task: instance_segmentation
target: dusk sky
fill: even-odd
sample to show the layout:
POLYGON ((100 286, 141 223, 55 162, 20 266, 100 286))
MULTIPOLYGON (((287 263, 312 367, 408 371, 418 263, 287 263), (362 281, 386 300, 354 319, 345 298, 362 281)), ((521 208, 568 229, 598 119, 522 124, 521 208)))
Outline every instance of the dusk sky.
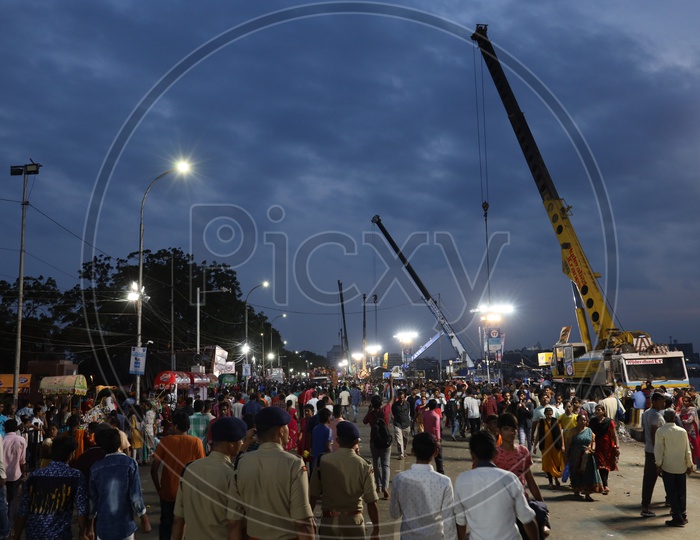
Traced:
MULTIPOLYGON (((361 350, 362 293, 379 295, 376 339, 388 352, 400 351, 393 334, 413 329, 422 343, 435 333, 435 320, 403 273, 385 275, 390 256, 370 219, 377 213, 400 246, 406 243, 413 268, 456 326, 471 323, 461 335, 471 356, 479 357, 478 333, 468 311, 489 299, 476 275, 485 276, 485 234, 482 205, 488 187, 489 233, 507 242, 491 261, 491 302, 514 304, 515 311, 503 325, 507 349, 555 343, 562 325, 576 325, 570 283, 561 271, 560 250, 497 93, 470 36, 477 23, 489 24, 489 35, 502 59, 513 57, 506 72, 560 194, 572 208, 572 222, 592 264, 613 302, 620 328, 647 331, 657 343, 699 341, 700 308, 697 204, 700 199, 700 38, 697 33, 700 9, 695 2, 630 2, 402 1, 391 4, 350 2, 310 4, 288 1, 13 1, 3 3, 4 24, 0 45, 3 83, 0 87, 0 155, 7 174, 0 193, 1 279, 15 281, 18 271, 22 178, 9 176, 9 167, 35 161, 43 164, 40 175, 31 177, 26 236, 26 276, 53 276, 63 290, 77 285, 79 265, 101 251, 115 258, 137 251, 140 202, 149 183, 182 156, 192 162, 193 174, 163 178, 151 191, 145 207, 145 248, 182 247, 199 261, 232 263, 244 293, 266 278, 274 287, 253 292, 249 301, 270 318, 288 313, 274 323, 291 349, 324 353, 339 341, 338 279, 344 282, 350 349, 361 350), (451 247, 460 259, 447 258, 451 247)), ((367 341, 375 342, 375 306, 367 303, 367 341)), ((445 339, 428 353, 448 359, 454 353, 445 339)))

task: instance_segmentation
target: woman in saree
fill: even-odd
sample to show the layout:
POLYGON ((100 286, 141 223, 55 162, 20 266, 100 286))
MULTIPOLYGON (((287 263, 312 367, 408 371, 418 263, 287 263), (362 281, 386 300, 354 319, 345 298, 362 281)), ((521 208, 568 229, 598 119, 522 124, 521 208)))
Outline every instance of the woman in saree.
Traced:
POLYGON ((578 416, 576 429, 569 448, 567 448, 567 460, 570 466, 570 478, 571 486, 575 496, 585 495, 584 501, 594 501, 589 494, 602 492, 603 488, 595 461, 594 452, 595 436, 588 426, 589 422, 588 412, 581 410, 578 416))
POLYGON ((590 421, 590 428, 595 437, 595 451, 594 456, 603 487, 602 493, 606 496, 609 492, 608 483, 609 472, 617 470, 617 462, 620 454, 618 437, 614 421, 608 417, 607 418, 604 406, 599 404, 595 408, 595 415, 590 421))
POLYGON ((572 436, 573 437, 576 427, 578 415, 573 412, 573 403, 569 400, 563 401, 564 413, 559 416, 557 420, 562 431, 564 442, 564 447, 565 449, 569 447, 572 436))
POLYGON ((700 462, 700 440, 698 416, 697 409, 693 404, 692 398, 687 394, 682 397, 682 407, 680 411, 680 416, 682 424, 688 434, 693 460, 696 464, 700 462))
POLYGON ((549 406, 545 408, 545 418, 539 420, 536 429, 536 433, 538 440, 538 444, 542 457, 542 469, 546 474, 549 481, 550 490, 554 488, 553 481, 557 487, 559 487, 564 468, 564 441, 560 427, 556 419, 553 414, 553 409, 549 406))
POLYGON ((286 411, 291 415, 291 420, 288 425, 289 431, 289 436, 287 445, 285 450, 290 451, 295 451, 297 447, 299 432, 299 425, 298 427, 296 408, 295 410, 293 406, 293 402, 291 399, 286 401, 286 411))

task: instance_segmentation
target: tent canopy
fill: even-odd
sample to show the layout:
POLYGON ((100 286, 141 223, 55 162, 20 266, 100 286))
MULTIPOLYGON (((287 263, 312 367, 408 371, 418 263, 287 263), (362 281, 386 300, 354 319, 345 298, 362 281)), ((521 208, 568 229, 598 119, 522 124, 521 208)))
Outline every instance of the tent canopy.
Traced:
MULTIPOLYGON (((14 378, 14 374, 0 374, 0 393, 13 393, 14 378)), ((27 374, 20 374, 19 378, 18 391, 21 393, 29 393, 31 380, 31 375, 27 374)))
POLYGON ((165 371, 158 374, 154 382, 154 386, 156 389, 163 390, 174 388, 176 385, 182 388, 189 387, 192 383, 192 381, 189 374, 185 372, 165 371))
POLYGON ((51 395, 55 394, 59 395, 63 394, 68 395, 86 395, 87 391, 87 383, 84 375, 66 375, 64 376, 53 376, 45 377, 41 380, 39 390, 42 394, 51 395))

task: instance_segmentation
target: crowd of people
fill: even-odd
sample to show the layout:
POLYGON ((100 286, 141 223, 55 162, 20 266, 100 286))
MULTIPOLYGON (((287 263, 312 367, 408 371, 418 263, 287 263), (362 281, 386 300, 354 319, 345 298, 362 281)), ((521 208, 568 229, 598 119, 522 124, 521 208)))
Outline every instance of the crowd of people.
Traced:
POLYGON ((650 503, 657 477, 662 477, 672 518, 665 523, 678 528, 686 525, 685 479, 700 459, 697 410, 699 398, 694 389, 639 388, 630 393, 621 384, 596 396, 577 397, 575 390, 557 389, 547 381, 537 387, 517 382, 500 387, 455 381, 445 383, 389 380, 383 383, 349 381, 323 388, 310 381, 256 384, 245 394, 240 387, 215 389, 205 400, 164 393, 140 398, 103 393, 98 401, 89 396, 80 403, 46 401, 0 409, 1 448, 0 538, 25 536, 29 539, 72 538, 71 516, 77 512, 79 538, 133 539, 136 515, 144 532, 150 529, 139 476, 139 464, 148 465, 160 505, 159 538, 313 538, 318 531, 324 537, 365 537, 364 507, 372 523, 371 538, 380 538, 379 499, 388 500, 391 517, 400 521, 401 538, 464 538, 468 529, 472 538, 493 538, 498 523, 498 538, 545 538, 550 532, 548 508, 533 473, 533 455, 541 454, 541 468, 552 490, 568 489, 583 501, 610 493, 610 472, 617 469, 625 423, 639 424, 646 438, 641 516, 654 518, 650 503), (442 438, 467 442, 472 465, 452 482, 444 473, 442 438), (368 426, 371 463, 360 457, 358 421, 368 426), (400 461, 413 454, 416 464, 391 477, 391 453, 400 461), (321 504, 320 531, 315 530, 314 507, 321 504), (648 401, 641 407, 640 391, 648 401))

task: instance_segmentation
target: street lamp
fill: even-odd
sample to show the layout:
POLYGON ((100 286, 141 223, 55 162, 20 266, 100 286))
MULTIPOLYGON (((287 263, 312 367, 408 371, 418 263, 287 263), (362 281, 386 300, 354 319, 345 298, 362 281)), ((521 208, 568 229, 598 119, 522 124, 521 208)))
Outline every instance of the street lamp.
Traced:
POLYGON ((264 345, 264 332, 260 332, 261 340, 261 356, 260 360, 261 364, 261 376, 264 380, 265 375, 264 360, 265 360, 264 345))
POLYGON ((402 368, 403 370, 406 363, 406 347, 412 343, 414 339, 418 336, 418 333, 414 331, 408 331, 406 332, 400 332, 393 336, 395 338, 402 344, 402 350, 401 354, 402 360, 402 368))
MULTIPOLYGON (((147 197, 152 187, 162 178, 174 172, 178 172, 185 175, 189 170, 189 163, 180 161, 172 168, 165 171, 159 175, 150 183, 143 196, 140 211, 139 242, 139 258, 137 291, 137 348, 141 353, 142 339, 142 315, 144 290, 143 283, 143 250, 144 228, 144 208, 147 197)), ((140 404, 140 374, 136 374, 136 404, 140 404)), ((129 296, 133 298, 134 294, 129 296)))
POLYGON ((369 353, 370 357, 370 367, 374 367, 375 362, 375 358, 381 349, 381 345, 373 344, 371 345, 367 345, 366 348, 367 353, 369 353))
POLYGON ((355 352, 357 353, 352 353, 351 356, 353 360, 358 363, 354 365, 354 372, 357 373, 358 369, 359 369, 359 362, 366 358, 366 355, 360 352, 355 352))
POLYGON ((274 321, 278 319, 279 318, 285 318, 287 317, 286 313, 284 313, 274 317, 270 322, 270 351, 274 350, 273 349, 273 331, 272 333, 273 325, 274 321))
POLYGON ((16 166, 11 166, 10 171, 11 176, 23 176, 22 218, 21 219, 21 234, 18 283, 18 297, 17 320, 16 344, 13 388, 13 403, 18 409, 19 378, 21 354, 21 338, 23 311, 24 285, 24 257, 25 251, 24 246, 26 222, 26 213, 28 204, 27 197, 28 175, 37 175, 42 165, 34 162, 30 159, 33 163, 16 166))
POLYGON ((471 311, 474 313, 481 313, 480 318, 482 325, 479 329, 482 342, 483 352, 485 356, 486 371, 487 381, 490 382, 490 353, 492 352, 503 354, 503 338, 499 327, 503 319, 503 315, 512 313, 514 309, 513 305, 503 304, 497 304, 493 305, 487 304, 483 304, 471 311))
MULTIPOLYGON (((255 290, 261 287, 266 288, 268 287, 269 283, 268 281, 263 281, 263 282, 253 287, 247 294, 244 301, 245 307, 245 345, 248 345, 248 300, 251 293, 255 290)), ((248 360, 247 351, 246 352, 245 363, 248 364, 248 360)))

